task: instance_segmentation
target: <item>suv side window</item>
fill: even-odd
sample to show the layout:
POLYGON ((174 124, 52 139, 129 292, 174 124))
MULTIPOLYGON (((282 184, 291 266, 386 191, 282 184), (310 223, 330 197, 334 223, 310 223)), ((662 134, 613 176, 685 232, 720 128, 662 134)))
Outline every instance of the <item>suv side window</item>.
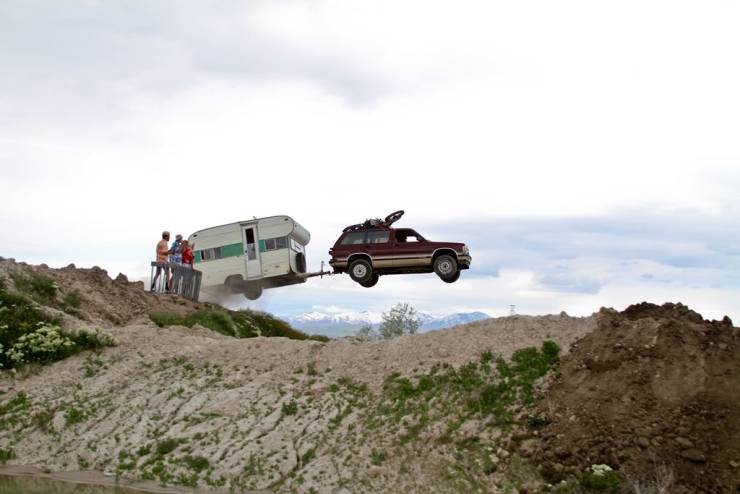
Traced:
POLYGON ((390 238, 390 231, 371 231, 367 233, 367 244, 374 244, 387 243, 390 238))
POLYGON ((397 243, 416 243, 421 241, 422 239, 420 235, 414 231, 409 229, 405 229, 401 230, 397 230, 395 236, 397 243))
POLYGON ((341 241, 341 245, 350 245, 365 244, 365 238, 366 232, 352 232, 347 234, 341 241))

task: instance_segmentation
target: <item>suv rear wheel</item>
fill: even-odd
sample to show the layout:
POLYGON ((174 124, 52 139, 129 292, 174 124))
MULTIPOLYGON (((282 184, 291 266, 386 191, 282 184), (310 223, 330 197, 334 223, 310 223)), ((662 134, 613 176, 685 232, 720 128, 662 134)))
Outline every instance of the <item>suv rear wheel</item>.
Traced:
POLYGON ((456 275, 459 276, 458 264, 455 258, 449 255, 443 254, 435 259, 433 267, 436 274, 442 279, 446 281, 448 280, 455 281, 453 279, 456 275))
POLYGON ((366 282, 360 282, 361 286, 368 288, 372 287, 376 285, 379 279, 379 275, 376 273, 374 274, 373 274, 370 280, 366 282))
POLYGON ((453 283, 457 281, 460 277, 460 271, 458 270, 454 276, 450 278, 442 278, 443 281, 447 283, 453 283))
POLYGON ((361 258, 352 261, 349 266, 349 271, 350 277, 356 282, 361 283, 367 283, 372 279, 373 275, 373 270, 371 265, 369 261, 361 258))

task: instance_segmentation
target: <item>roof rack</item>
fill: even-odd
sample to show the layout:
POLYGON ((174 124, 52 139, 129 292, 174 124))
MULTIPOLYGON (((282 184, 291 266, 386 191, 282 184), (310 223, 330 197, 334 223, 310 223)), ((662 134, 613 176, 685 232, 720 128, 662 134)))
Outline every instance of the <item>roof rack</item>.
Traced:
POLYGON ((387 215, 385 219, 375 218, 366 220, 362 223, 351 225, 344 228, 343 232, 366 229, 375 227, 376 228, 389 228, 394 223, 400 219, 404 214, 403 209, 387 215))

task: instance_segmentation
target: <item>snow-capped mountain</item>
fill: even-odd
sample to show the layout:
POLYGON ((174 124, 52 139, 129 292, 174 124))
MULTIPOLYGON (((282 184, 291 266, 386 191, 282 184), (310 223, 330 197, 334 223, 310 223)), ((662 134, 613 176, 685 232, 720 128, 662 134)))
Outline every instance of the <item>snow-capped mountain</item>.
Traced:
MULTIPOLYGON (((382 323, 382 314, 378 312, 341 310, 332 308, 331 310, 316 310, 298 315, 282 317, 295 328, 308 333, 320 333, 329 336, 344 336, 353 334, 363 326, 368 324, 376 328, 382 323)), ((450 327, 488 318, 488 314, 481 312, 475 312, 457 313, 439 316, 420 311, 418 315, 422 323, 419 331, 425 331, 450 327)))

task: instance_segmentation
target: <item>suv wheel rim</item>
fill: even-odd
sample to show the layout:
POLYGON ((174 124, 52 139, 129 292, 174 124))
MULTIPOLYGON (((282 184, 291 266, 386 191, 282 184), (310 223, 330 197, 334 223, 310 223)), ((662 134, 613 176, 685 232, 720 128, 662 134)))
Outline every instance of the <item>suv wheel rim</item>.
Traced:
POLYGON ((365 266, 361 264, 357 264, 353 269, 353 274, 358 278, 363 278, 367 275, 367 270, 365 266))
POLYGON ((450 274, 452 271, 452 264, 448 261, 443 261, 439 263, 438 267, 440 272, 444 274, 450 274))

